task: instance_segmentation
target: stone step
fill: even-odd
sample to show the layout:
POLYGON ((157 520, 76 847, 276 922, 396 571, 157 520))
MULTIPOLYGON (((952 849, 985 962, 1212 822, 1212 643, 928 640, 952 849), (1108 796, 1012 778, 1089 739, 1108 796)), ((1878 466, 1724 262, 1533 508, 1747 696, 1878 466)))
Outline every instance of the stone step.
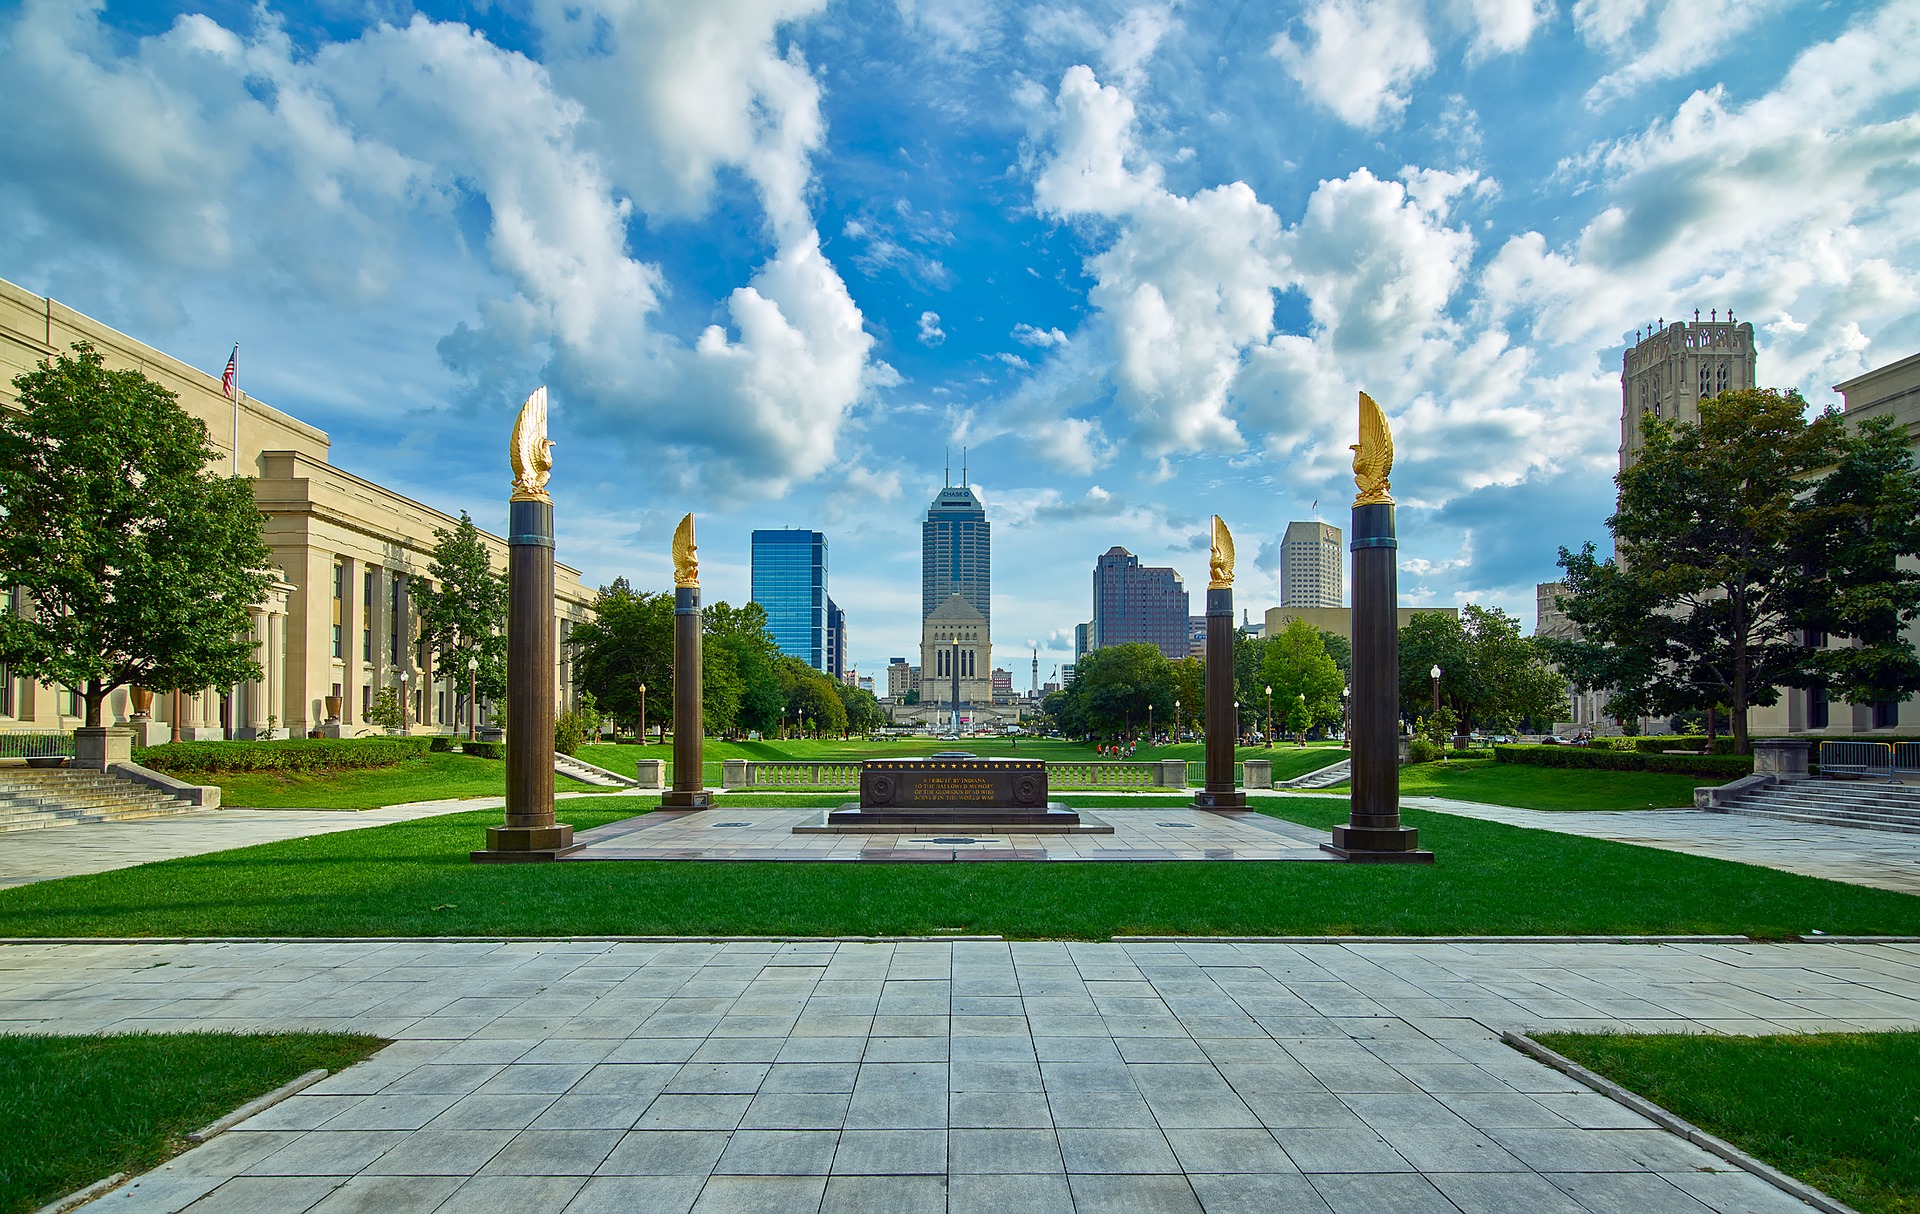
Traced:
POLYGON ((53 826, 134 820, 184 813, 196 808, 191 803, 160 790, 107 773, 87 770, 11 768, 0 772, 0 834, 42 829, 53 826))
POLYGON ((1726 811, 1735 815, 1807 824, 1823 825, 1920 835, 1920 823, 1846 819, 1830 814, 1806 813, 1740 806, 1735 806, 1726 811))
POLYGON ((1808 813, 1845 812, 1885 816, 1920 821, 1920 808, 1911 808, 1867 801, 1816 800, 1806 798, 1772 797, 1743 798, 1740 803, 1787 811, 1808 813))

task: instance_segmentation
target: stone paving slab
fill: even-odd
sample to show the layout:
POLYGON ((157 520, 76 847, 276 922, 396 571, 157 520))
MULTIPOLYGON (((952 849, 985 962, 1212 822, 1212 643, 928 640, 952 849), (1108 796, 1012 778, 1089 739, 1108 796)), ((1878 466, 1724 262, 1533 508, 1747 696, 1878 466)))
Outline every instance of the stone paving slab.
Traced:
POLYGON ((1768 1032, 1920 1027, 1920 944, 1764 944, 1223 943, 1219 942, 369 942, 0 946, 0 1031, 66 1033, 194 1028, 354 1030, 396 1039, 376 1057, 307 1089, 88 1207, 116 1211, 672 1211, 1370 1211, 1773 1212, 1808 1208, 1498 1041, 1499 1029, 1768 1032))
POLYGON ((1334 860, 1319 847, 1330 835, 1256 812, 1222 813, 1184 808, 1137 808, 1111 804, 1081 811, 1083 818, 1112 826, 1111 834, 990 832, 945 827, 855 834, 795 833, 794 827, 817 824, 824 812, 818 808, 720 806, 709 810, 669 813, 659 811, 580 832, 575 838, 582 846, 565 860, 880 861, 884 862, 1334 860))
POLYGON ((1406 806, 1534 829, 1541 829, 1721 859, 1910 894, 1920 894, 1920 835, 1711 813, 1690 809, 1626 811, 1539 811, 1428 797, 1403 798, 1406 806))

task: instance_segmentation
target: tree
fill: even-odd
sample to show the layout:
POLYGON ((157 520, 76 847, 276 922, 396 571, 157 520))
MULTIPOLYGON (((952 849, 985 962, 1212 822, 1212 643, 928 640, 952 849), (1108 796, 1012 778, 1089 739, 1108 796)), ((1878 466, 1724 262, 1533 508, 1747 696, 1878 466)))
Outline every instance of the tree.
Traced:
POLYGON ((640 684, 649 686, 648 714, 652 723, 670 724, 672 715, 673 596, 667 592, 635 592, 623 577, 599 589, 592 619, 574 625, 566 641, 575 650, 574 669, 576 685, 593 694, 604 712, 634 721, 637 729, 641 702, 640 684))
POLYGON ((1414 720, 1432 713, 1432 665, 1441 666, 1441 705, 1465 725, 1488 724, 1508 726, 1523 720, 1552 719, 1566 699, 1566 680, 1550 666, 1547 649, 1521 634, 1519 620, 1500 609, 1468 605, 1457 614, 1425 613, 1414 616, 1400 632, 1403 714, 1414 720))
POLYGON ((768 735, 776 729, 786 700, 775 665, 781 656, 768 628, 766 615, 761 605, 751 602, 737 609, 720 600, 703 610, 704 651, 726 653, 738 682, 738 693, 734 703, 730 732, 755 730, 768 735))
POLYGON ((1261 698, 1254 703, 1265 709, 1265 687, 1272 687, 1273 711, 1287 728, 1301 732, 1316 725, 1340 722, 1343 712, 1341 692, 1346 683, 1333 659, 1326 653, 1320 630, 1301 618, 1293 618, 1281 632, 1266 640, 1259 672, 1261 698))
POLYGON ((1920 487, 1902 438, 1884 425, 1847 434, 1841 415, 1830 409, 1809 420, 1799 395, 1751 388, 1701 402, 1699 424, 1649 420, 1640 459, 1618 475, 1619 505, 1609 521, 1620 557, 1600 563, 1588 544, 1578 554, 1560 551, 1570 590, 1561 604, 1583 637, 1551 646, 1582 686, 1616 688, 1610 712, 1674 714, 1727 706, 1736 750, 1747 751, 1747 710, 1776 702, 1782 686, 1819 686, 1834 678, 1850 693, 1895 698, 1920 687, 1920 670, 1895 621, 1911 621, 1920 607, 1911 575, 1902 577, 1896 561, 1920 555, 1920 526, 1912 518, 1920 487), (1806 645, 1809 633, 1839 631, 1869 654, 1839 654, 1806 645))
POLYGON ((1061 728, 1074 734, 1128 735, 1146 726, 1150 710, 1155 722, 1170 723, 1173 718, 1174 683, 1170 664, 1156 645, 1143 642, 1104 647, 1084 656, 1077 665, 1074 680, 1064 691, 1061 712, 1048 711, 1063 723, 1061 728))
POLYGON ((1350 639, 1330 630, 1320 629, 1319 631, 1325 651, 1334 661, 1341 673, 1345 685, 1350 685, 1352 678, 1352 647, 1350 639))
POLYGON ((837 682, 834 687, 840 696, 846 716, 846 728, 854 733, 868 734, 884 725, 886 719, 873 693, 862 688, 837 682))
POLYGON ((469 515, 463 510, 455 530, 434 529, 436 542, 428 569, 434 585, 414 584, 413 597, 419 611, 422 639, 434 654, 434 677, 456 687, 456 698, 463 698, 470 684, 468 662, 475 659, 480 664, 471 681, 478 694, 497 701, 506 695, 507 580, 494 572, 487 547, 469 515))
POLYGON ((1185 725, 1204 721, 1205 703, 1205 669, 1203 660, 1191 654, 1170 664, 1175 699, 1179 703, 1174 716, 1168 719, 1169 729, 1178 729, 1185 725))
POLYGON ((248 617, 274 579, 250 480, 208 472, 219 457, 203 424, 180 408, 174 394, 136 371, 109 371, 91 345, 83 342, 13 380, 20 410, 0 410, 0 583, 21 587, 32 597, 31 614, 0 614, 0 661, 22 677, 65 685, 83 694, 87 726, 99 727, 106 696, 124 684, 166 689, 223 686, 262 676, 248 617))
POLYGON ((1399 664, 1402 716, 1411 721, 1432 711, 1432 683, 1430 671, 1437 664, 1441 669, 1441 700, 1459 712, 1470 682, 1470 660, 1468 638, 1459 616, 1452 613, 1436 611, 1415 613, 1399 631, 1399 664))

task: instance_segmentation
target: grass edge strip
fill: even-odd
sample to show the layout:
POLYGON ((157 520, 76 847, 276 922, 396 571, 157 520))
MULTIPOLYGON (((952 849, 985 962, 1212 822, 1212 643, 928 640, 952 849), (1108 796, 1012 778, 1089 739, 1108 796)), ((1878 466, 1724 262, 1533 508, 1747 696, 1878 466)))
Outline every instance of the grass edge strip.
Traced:
POLYGON ((114 1174, 62 1196, 36 1210, 32 1214, 63 1214, 115 1189, 131 1178, 126 1172, 114 1174))
POLYGON ((1538 1060, 1725 1161, 1753 1175, 1786 1194, 1828 1214, 1861 1214, 1854 1208, 1752 1156, 1735 1145, 1696 1126, 1673 1113, 1546 1046, 1523 1033, 1503 1029, 1499 1038, 1511 1047, 1538 1060))
POLYGON ((198 1130, 185 1134, 186 1141, 195 1145, 203 1143, 245 1120, 279 1103, 327 1077, 329 1073, 325 1068, 314 1068, 269 1092, 246 1103, 198 1130))

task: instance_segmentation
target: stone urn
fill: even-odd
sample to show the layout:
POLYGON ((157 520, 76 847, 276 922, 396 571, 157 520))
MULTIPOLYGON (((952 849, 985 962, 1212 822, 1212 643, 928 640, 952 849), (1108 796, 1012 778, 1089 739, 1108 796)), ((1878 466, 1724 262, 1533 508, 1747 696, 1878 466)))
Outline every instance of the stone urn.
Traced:
POLYGON ((134 685, 130 690, 130 700, 132 708, 132 720, 150 720, 153 697, 153 690, 134 685))
POLYGON ((342 705, 342 696, 329 695, 323 698, 327 722, 331 724, 337 724, 340 720, 342 705))

